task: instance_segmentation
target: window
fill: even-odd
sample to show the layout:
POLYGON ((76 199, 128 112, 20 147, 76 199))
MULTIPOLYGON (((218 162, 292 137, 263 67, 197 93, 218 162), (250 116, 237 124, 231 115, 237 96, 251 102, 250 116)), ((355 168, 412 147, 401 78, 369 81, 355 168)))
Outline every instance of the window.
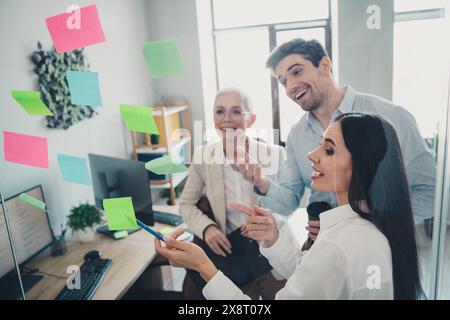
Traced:
POLYGON ((243 0, 213 0, 213 10, 215 25, 215 29, 228 28, 232 28, 255 25, 259 25, 300 21, 324 19, 328 18, 329 13, 328 4, 328 0, 243 0))
POLYGON ((250 134, 257 136, 269 142, 284 142, 292 125, 299 120, 304 113, 302 109, 287 97, 283 88, 271 79, 271 72, 264 66, 271 50, 276 46, 293 38, 300 37, 307 39, 316 38, 325 46, 330 54, 329 0, 248 0, 244 1, 232 0, 212 0, 212 5, 218 87, 238 86, 249 94, 258 118, 250 134), (272 129, 278 130, 272 137, 272 129))
POLYGON ((265 59, 269 53, 268 28, 257 28, 228 32, 217 32, 216 37, 217 67, 218 69, 219 87, 223 88, 231 86, 240 88, 246 92, 249 96, 255 112, 257 116, 257 120, 252 131, 261 133, 261 138, 272 140, 268 132, 272 126, 270 75, 268 71, 265 67, 265 59), (266 129, 267 133, 262 131, 262 129, 266 129))
POLYGON ((443 93, 448 82, 448 73, 441 65, 448 57, 444 56, 445 52, 442 47, 448 36, 445 31, 443 19, 429 19, 425 20, 401 21, 394 23, 394 58, 393 101, 407 109, 416 119, 422 136, 430 139, 437 130, 437 124, 441 115, 437 110, 441 110, 446 98, 443 93))

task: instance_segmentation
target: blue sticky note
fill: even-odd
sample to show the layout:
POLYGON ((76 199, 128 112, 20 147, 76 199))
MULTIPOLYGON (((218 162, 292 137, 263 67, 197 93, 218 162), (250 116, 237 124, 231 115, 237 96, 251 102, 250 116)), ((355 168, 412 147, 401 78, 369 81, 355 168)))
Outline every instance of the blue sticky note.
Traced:
POLYGON ((95 107, 96 106, 101 106, 102 104, 99 86, 99 78, 98 73, 94 72, 67 71, 67 79, 69 86, 71 96, 71 100, 72 104, 77 105, 83 105, 95 107))
POLYGON ((87 160, 84 158, 77 157, 60 154, 58 154, 58 162, 62 176, 64 181, 79 184, 88 185, 90 186, 92 184, 88 169, 87 160))

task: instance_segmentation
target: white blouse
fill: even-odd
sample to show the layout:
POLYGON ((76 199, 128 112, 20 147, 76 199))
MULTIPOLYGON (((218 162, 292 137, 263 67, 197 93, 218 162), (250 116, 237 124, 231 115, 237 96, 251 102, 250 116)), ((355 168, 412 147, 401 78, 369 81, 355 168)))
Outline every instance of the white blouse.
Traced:
MULTIPOLYGON (((269 248, 260 247, 261 253, 268 259, 270 263, 287 281, 285 286, 276 295, 275 299, 296 299, 300 300, 313 299, 393 299, 393 286, 391 252, 389 244, 385 236, 369 221, 362 218, 347 204, 330 210, 320 215, 321 226, 317 239, 309 251, 302 252, 296 240, 288 223, 281 229, 278 240, 269 248)), ((206 284, 203 290, 204 296, 208 299, 250 299, 230 280, 220 271, 206 284)))

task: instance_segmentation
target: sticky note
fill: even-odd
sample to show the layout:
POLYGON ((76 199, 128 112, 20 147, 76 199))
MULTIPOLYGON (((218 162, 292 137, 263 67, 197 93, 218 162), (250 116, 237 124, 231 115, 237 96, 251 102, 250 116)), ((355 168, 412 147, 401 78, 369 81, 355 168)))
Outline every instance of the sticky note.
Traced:
POLYGON ((67 79, 70 91, 71 99, 72 104, 77 105, 97 106, 101 106, 102 104, 99 85, 99 77, 97 72, 66 71, 67 79))
POLYGON ((180 54, 177 48, 176 40, 164 40, 162 41, 157 41, 153 42, 145 43, 143 47, 143 53, 148 66, 149 71, 153 78, 158 78, 167 77, 171 76, 180 75, 184 73, 184 69, 182 63, 180 54))
POLYGON ((128 236, 128 231, 126 230, 120 230, 122 231, 117 231, 113 233, 114 238, 116 239, 120 239, 128 236))
POLYGON ((175 163, 169 155, 165 155, 163 156, 158 158, 150 161, 145 164, 145 168, 148 170, 153 172, 157 174, 166 174, 182 172, 187 170, 187 169, 184 165, 179 163, 175 163))
POLYGON ((33 115, 44 115, 42 116, 50 115, 54 115, 43 102, 40 97, 40 91, 12 91, 11 94, 14 99, 23 107, 28 114, 33 115))
POLYGON ((96 5, 89 5, 89 6, 81 8, 72 12, 64 13, 46 18, 45 21, 57 53, 62 53, 103 42, 105 41, 105 38, 98 14, 96 5), (74 18, 78 20, 76 24, 73 23, 74 18))
POLYGON ((4 131, 4 153, 5 161, 44 168, 48 168, 48 152, 47 139, 42 137, 33 136, 22 134, 4 131))
POLYGON ((64 181, 79 184, 87 185, 91 185, 91 180, 88 169, 87 160, 86 158, 82 158, 78 157, 61 154, 58 154, 57 158, 60 171, 64 181))
POLYGON ((136 220, 135 214, 131 197, 122 197, 124 198, 103 199, 103 205, 104 211, 106 216, 109 230, 122 230, 137 229, 138 227, 136 220))
POLYGON ((19 196, 19 199, 24 202, 28 204, 38 208, 44 211, 46 210, 46 206, 45 203, 25 193, 21 193, 19 196))
POLYGON ((129 130, 144 133, 155 134, 159 135, 158 129, 152 114, 153 112, 153 108, 144 106, 126 105, 120 105, 120 110, 123 118, 129 130))

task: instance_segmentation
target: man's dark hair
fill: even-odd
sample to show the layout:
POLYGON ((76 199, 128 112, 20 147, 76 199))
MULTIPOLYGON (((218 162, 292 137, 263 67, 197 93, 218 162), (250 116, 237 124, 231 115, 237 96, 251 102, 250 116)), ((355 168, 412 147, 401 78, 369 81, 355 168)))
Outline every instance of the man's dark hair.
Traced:
POLYGON ((277 47, 272 51, 266 63, 266 67, 274 70, 275 68, 282 59, 291 54, 299 54, 304 58, 308 60, 317 68, 320 62, 323 57, 329 57, 325 49, 320 42, 314 39, 307 41, 301 38, 297 38, 292 40, 288 41, 277 47))

